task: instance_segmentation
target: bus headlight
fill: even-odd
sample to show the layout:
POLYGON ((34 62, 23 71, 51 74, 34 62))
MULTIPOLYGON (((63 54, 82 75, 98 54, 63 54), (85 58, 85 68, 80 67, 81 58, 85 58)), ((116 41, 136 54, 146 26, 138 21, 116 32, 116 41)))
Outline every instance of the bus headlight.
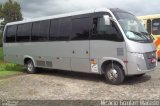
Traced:
POLYGON ((134 56, 139 58, 144 59, 144 55, 141 53, 133 53, 134 56))

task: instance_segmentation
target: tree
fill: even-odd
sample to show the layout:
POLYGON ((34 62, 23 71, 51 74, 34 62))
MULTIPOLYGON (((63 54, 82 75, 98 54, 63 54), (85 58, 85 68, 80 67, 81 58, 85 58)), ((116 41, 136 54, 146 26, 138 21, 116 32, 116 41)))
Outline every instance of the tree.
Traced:
MULTIPOLYGON (((0 47, 2 47, 2 37, 1 26, 1 22, 0 24, 0 47)), ((2 4, 0 4, 0 20, 2 17, 2 4)))
MULTIPOLYGON (((4 18, 3 17, 2 8, 2 4, 0 4, 0 19, 4 18)), ((1 22, 0 24, 0 31, 1 29, 1 22)))
MULTIPOLYGON (((4 21, 0 23, 0 30, 2 30, 3 30, 5 25, 7 24, 5 23, 11 22, 23 20, 21 10, 20 4, 18 2, 11 0, 9 0, 3 4, 0 4, 0 19, 4 19, 4 21)), ((2 32, 0 31, 0 47, 2 44, 2 32)))
POLYGON ((0 6, 1 10, 0 8, 1 13, 0 16, 2 18, 4 18, 4 24, 8 23, 9 22, 19 21, 23 19, 22 16, 20 4, 18 4, 18 2, 10 0, 8 0, 8 1, 1 5, 0 6))
POLYGON ((0 4, 0 18, 2 18, 2 4, 0 4))

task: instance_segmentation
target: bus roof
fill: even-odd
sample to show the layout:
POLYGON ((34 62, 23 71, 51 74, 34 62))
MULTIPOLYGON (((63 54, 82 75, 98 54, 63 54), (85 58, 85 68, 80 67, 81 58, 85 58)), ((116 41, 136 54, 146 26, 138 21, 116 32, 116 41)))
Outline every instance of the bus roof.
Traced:
POLYGON ((155 15, 150 15, 138 16, 139 19, 151 19, 160 18, 160 14, 153 14, 155 15))
POLYGON ((82 11, 68 13, 56 15, 45 17, 41 18, 37 18, 28 20, 20 21, 8 23, 6 24, 7 26, 10 25, 20 24, 32 22, 41 21, 51 19, 61 18, 66 17, 78 15, 89 14, 87 13, 101 12, 111 12, 110 9, 102 8, 97 8, 99 9, 94 9, 82 11))

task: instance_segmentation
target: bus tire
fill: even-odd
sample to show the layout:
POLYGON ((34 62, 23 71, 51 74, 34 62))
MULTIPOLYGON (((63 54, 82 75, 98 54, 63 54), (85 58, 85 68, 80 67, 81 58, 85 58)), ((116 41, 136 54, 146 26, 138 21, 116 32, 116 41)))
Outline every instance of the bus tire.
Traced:
POLYGON ((122 83, 123 82, 125 77, 124 74, 122 67, 119 67, 121 66, 115 63, 114 63, 112 64, 107 65, 104 71, 104 75, 107 82, 114 85, 118 85, 122 83))
POLYGON ((35 66, 34 68, 34 64, 32 60, 28 60, 26 64, 26 67, 27 73, 31 74, 35 74, 37 72, 35 66))

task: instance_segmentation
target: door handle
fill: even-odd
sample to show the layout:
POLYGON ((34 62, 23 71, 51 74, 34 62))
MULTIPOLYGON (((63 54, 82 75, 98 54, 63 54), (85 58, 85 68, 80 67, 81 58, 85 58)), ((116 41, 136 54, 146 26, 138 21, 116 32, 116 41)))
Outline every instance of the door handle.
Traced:
POLYGON ((72 53, 74 54, 75 52, 73 49, 72 53))
POLYGON ((61 58, 57 57, 58 60, 61 58))

